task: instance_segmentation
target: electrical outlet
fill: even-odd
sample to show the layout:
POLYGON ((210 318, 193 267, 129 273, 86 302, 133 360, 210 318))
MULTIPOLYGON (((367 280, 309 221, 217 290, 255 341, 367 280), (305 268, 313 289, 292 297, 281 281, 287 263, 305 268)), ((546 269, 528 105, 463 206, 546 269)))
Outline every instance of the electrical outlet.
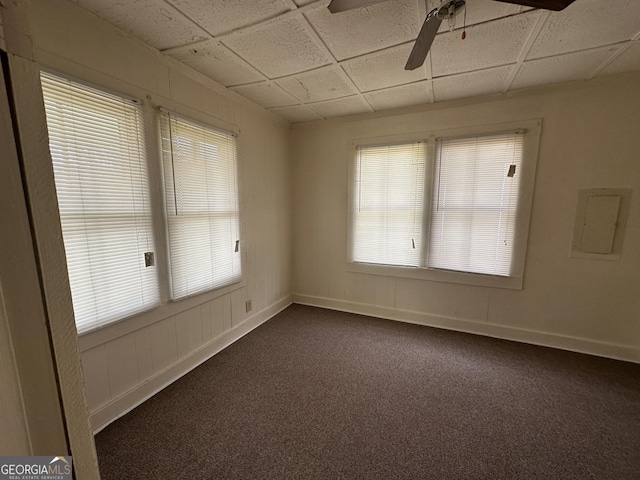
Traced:
POLYGON ((247 300, 245 303, 246 312, 248 313, 249 312, 252 310, 252 300, 247 300))

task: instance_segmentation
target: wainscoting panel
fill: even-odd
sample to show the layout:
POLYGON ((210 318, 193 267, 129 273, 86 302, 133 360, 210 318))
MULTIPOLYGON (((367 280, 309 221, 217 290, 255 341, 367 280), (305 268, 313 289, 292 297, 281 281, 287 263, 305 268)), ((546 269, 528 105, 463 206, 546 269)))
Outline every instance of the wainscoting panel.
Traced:
POLYGON ((290 295, 240 322, 220 334, 219 327, 215 329, 216 335, 204 343, 202 338, 203 324, 221 324, 219 314, 225 297, 207 303, 207 307, 199 307, 136 332, 83 352, 83 363, 87 385, 87 394, 93 430, 97 432, 179 378, 272 317, 292 303, 292 296, 290 295), (163 351, 154 358, 152 353, 153 373, 149 369, 149 350, 159 350, 162 346, 163 351), (122 354, 122 358, 105 355, 105 351, 122 354), (206 318, 199 315, 202 311, 215 313, 206 318), (180 342, 186 342, 183 350, 177 346, 180 342), (185 352, 182 356, 177 355, 179 351, 185 352))

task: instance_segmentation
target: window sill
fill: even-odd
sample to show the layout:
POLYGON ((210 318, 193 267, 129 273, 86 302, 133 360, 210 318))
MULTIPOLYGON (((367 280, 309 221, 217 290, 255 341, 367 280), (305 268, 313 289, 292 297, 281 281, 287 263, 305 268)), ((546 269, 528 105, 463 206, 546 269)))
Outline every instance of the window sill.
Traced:
POLYGON ((347 262, 347 271, 355 273, 359 273, 430 281, 446 283, 450 283, 498 288, 521 290, 523 283, 522 277, 507 277, 461 272, 432 269, 422 268, 381 265, 347 262))
POLYGON ((79 335, 79 348, 81 352, 85 351, 161 321, 235 291, 246 287, 246 277, 244 274, 239 281, 230 285, 182 299, 165 301, 158 307, 140 314, 117 321, 97 329, 79 335))

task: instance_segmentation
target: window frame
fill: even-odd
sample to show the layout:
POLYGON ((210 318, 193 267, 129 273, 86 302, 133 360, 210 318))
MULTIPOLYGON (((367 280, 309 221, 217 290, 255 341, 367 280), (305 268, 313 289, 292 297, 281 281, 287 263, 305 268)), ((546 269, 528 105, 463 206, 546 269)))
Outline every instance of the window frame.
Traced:
POLYGON ((184 109, 178 108, 169 109, 159 105, 155 109, 155 127, 154 132, 158 137, 157 167, 160 178, 159 188, 161 197, 157 207, 161 210, 162 222, 162 232, 157 234, 162 235, 163 247, 164 276, 161 280, 165 289, 166 302, 177 305, 181 302, 191 302, 195 299, 202 299, 201 303, 217 298, 246 286, 247 259, 246 254, 245 241, 242 169, 241 165, 242 145, 240 130, 235 126, 218 121, 203 118, 197 112, 189 111, 185 113, 184 109), (236 145, 236 171, 239 239, 239 247, 241 271, 238 279, 232 282, 178 297, 174 297, 172 281, 172 273, 169 230, 169 216, 167 212, 167 197, 163 147, 162 116, 172 116, 182 121, 190 123, 195 126, 216 131, 234 136, 236 145))
POLYGON ((351 141, 349 151, 348 174, 348 198, 346 263, 348 272, 469 285, 511 289, 522 289, 528 236, 542 123, 540 118, 496 124, 435 130, 379 137, 355 139, 351 141), (425 187, 423 213, 423 249, 428 249, 431 229, 431 206, 433 189, 435 185, 434 174, 436 140, 440 138, 463 137, 497 134, 524 129, 522 166, 519 172, 522 176, 520 180, 512 265, 512 275, 502 276, 430 268, 425 265, 414 267, 372 264, 352 261, 353 256, 354 198, 358 147, 425 141, 427 145, 427 155, 425 167, 425 187))
POLYGON ((147 171, 149 201, 151 212, 151 227, 155 248, 155 266, 159 292, 159 301, 147 310, 129 315, 78 333, 78 339, 81 351, 84 351, 174 316, 203 304, 238 291, 247 286, 247 250, 245 246, 243 171, 243 137, 237 126, 188 107, 172 103, 172 112, 200 124, 218 129, 235 133, 237 137, 237 172, 242 271, 241 278, 238 282, 175 300, 170 299, 170 279, 168 241, 168 228, 165 216, 164 180, 163 173, 159 107, 144 89, 129 86, 121 89, 108 87, 109 82, 94 83, 81 77, 82 72, 64 73, 45 66, 40 66, 40 72, 140 104, 142 113, 142 130, 141 135, 146 143, 146 156, 144 160, 147 171))
MULTIPOLYGON (((429 142, 419 139, 413 139, 383 143, 375 142, 377 143, 363 145, 359 144, 354 147, 353 160, 353 164, 351 171, 353 179, 349 184, 355 189, 356 181, 358 177, 358 169, 359 159, 358 149, 361 147, 370 147, 374 148, 379 147, 392 147, 400 145, 411 145, 420 143, 424 145, 425 150, 423 182, 422 203, 422 217, 420 220, 420 226, 421 232, 419 246, 419 252, 417 252, 418 262, 420 262, 424 254, 425 250, 424 240, 429 238, 424 233, 425 220, 431 213, 425 210, 425 206, 428 205, 425 195, 431 195, 431 190, 428 184, 430 165, 428 162, 429 157, 428 150, 433 147, 429 142)), ((354 258, 354 246, 355 240, 353 236, 355 234, 356 212, 356 207, 360 202, 356 199, 355 190, 350 198, 353 203, 353 207, 349 208, 350 222, 351 227, 349 231, 352 236, 350 241, 348 247, 348 258, 354 258)), ((411 265, 397 266, 403 268, 419 268, 411 265)), ((367 263, 354 261, 353 263, 367 263)), ((411 202, 417 206, 417 202, 411 202)), ((370 264, 374 266, 380 264, 370 264)))
MULTIPOLYGON (((40 68, 41 79, 48 78, 52 81, 63 84, 68 83, 79 90, 87 89, 91 93, 95 92, 96 96, 112 97, 114 101, 124 104, 130 104, 136 112, 136 122, 140 126, 136 133, 127 131, 127 135, 134 135, 138 138, 139 156, 140 163, 144 169, 143 182, 136 194, 145 193, 142 202, 148 205, 144 218, 144 226, 151 242, 152 252, 157 253, 158 249, 158 239, 154 222, 154 211, 152 187, 153 172, 149 162, 153 149, 149 142, 146 113, 143 102, 136 97, 75 78, 47 68, 40 68)), ((154 295, 151 302, 146 302, 142 298, 141 303, 147 303, 142 307, 128 312, 123 316, 117 316, 107 320, 94 319, 90 322, 74 322, 80 336, 92 333, 134 317, 146 314, 155 310, 162 304, 162 281, 159 271, 155 266, 151 266, 155 282, 154 295)), ((49 120, 46 121, 48 149, 51 149, 50 128, 49 120)), ((58 205, 58 218, 62 226, 63 216, 58 205)), ((97 218, 110 215, 98 212, 93 215, 97 218)), ((54 177, 57 192, 61 188, 59 181, 54 177)), ((54 155, 51 151, 52 171, 55 170, 54 163, 54 155)), ((60 193, 56 194, 57 203, 60 204, 60 193)), ((69 262, 65 257, 65 263, 69 270, 69 262)), ((96 105, 100 103, 98 98, 96 104, 91 106, 97 109, 96 105)), ((68 255, 66 247, 64 256, 68 255)), ((135 217, 141 217, 138 213, 135 217)), ((78 314, 74 310, 74 316, 78 314)))

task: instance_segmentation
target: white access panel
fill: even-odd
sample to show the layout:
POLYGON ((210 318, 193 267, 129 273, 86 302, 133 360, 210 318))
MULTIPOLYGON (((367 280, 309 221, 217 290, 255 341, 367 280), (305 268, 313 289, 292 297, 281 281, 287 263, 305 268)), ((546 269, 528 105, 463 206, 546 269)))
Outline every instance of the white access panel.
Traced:
POLYGON ((621 251, 631 191, 627 189, 587 189, 579 191, 577 209, 573 233, 570 257, 574 257, 615 260, 619 259, 621 251))
POLYGON ((604 254, 610 254, 612 251, 618 216, 621 199, 620 195, 592 195, 587 198, 587 202, 581 240, 582 252, 604 254))

